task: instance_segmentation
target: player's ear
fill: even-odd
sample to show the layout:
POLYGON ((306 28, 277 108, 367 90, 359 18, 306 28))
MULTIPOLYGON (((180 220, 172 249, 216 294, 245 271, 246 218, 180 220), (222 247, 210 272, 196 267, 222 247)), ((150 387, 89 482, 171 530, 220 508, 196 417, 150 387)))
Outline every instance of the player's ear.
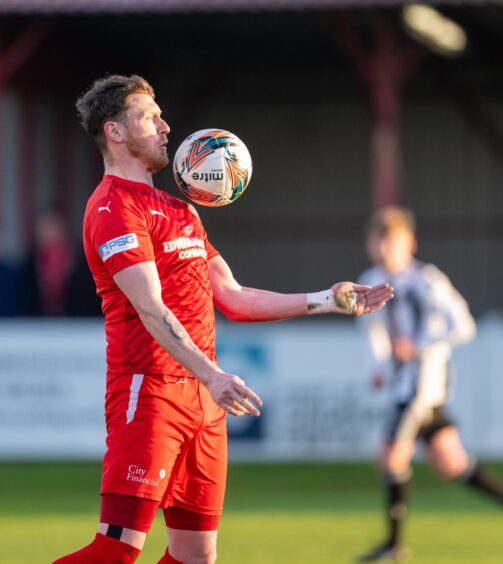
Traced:
POLYGON ((104 124, 103 128, 104 132, 106 138, 111 141, 117 143, 123 143, 123 138, 122 131, 119 122, 115 121, 109 121, 104 124))

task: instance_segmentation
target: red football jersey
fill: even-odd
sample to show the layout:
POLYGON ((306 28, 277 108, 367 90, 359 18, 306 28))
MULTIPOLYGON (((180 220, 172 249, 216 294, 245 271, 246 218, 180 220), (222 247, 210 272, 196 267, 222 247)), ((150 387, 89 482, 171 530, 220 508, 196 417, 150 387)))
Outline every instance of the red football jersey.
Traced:
POLYGON ((106 174, 88 201, 85 213, 83 232, 85 254, 96 284, 98 294, 102 299, 102 307, 105 318, 108 369, 113 371, 146 374, 168 374, 178 376, 191 376, 188 372, 167 353, 147 331, 134 308, 113 280, 113 275, 126 267, 145 261, 155 261, 162 287, 163 301, 185 327, 195 344, 211 359, 215 360, 215 321, 212 292, 209 280, 207 262, 219 254, 209 243, 203 226, 193 206, 143 183, 134 182, 106 174))

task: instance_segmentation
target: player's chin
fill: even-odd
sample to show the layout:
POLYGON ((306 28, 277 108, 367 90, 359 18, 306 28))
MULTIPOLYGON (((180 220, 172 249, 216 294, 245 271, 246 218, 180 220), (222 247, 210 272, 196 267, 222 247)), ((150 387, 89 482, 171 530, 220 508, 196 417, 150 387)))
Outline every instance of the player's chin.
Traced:
POLYGON ((169 164, 170 160, 168 154, 165 154, 161 155, 152 161, 151 166, 151 171, 154 173, 158 172, 163 169, 169 164))

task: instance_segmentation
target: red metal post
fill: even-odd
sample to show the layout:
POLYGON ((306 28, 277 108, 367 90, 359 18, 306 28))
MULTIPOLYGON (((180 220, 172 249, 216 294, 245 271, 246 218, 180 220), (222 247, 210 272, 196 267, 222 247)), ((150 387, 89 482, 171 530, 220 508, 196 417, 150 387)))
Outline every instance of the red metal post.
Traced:
POLYGON ((359 73, 367 85, 372 117, 372 125, 370 145, 371 195, 371 208, 376 209, 391 205, 401 204, 401 169, 402 165, 400 135, 401 127, 401 87, 406 78, 413 72, 424 55, 424 51, 416 46, 403 50, 398 41, 398 35, 395 23, 388 14, 379 14, 377 18, 374 48, 369 53, 364 49, 356 31, 346 17, 342 16, 337 21, 336 29, 339 42, 351 57, 359 73))
MULTIPOLYGON (((43 40, 49 31, 49 23, 34 22, 19 34, 9 46, 0 52, 0 101, 8 85, 18 71, 26 62, 43 40)), ((27 136, 25 118, 23 111, 21 138, 21 159, 26 156, 27 136)), ((31 219, 29 213, 23 213, 23 217, 19 219, 25 231, 27 230, 31 219)), ((3 149, 0 138, 0 170, 2 170, 3 149)), ((24 168, 27 163, 21 161, 21 175, 24 177, 25 172, 24 168)), ((5 188, 3 182, 2 175, 0 175, 0 194, 5 188)), ((0 109, 0 126, 3 121, 0 109)), ((0 210, 0 214, 8 212, 8 210, 0 210)))

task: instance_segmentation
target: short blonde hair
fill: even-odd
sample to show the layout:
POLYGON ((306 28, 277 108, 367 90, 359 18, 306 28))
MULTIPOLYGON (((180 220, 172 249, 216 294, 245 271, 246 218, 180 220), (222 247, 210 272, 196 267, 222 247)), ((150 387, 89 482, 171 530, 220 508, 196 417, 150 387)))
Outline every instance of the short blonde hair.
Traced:
POLYGON ((76 106, 81 123, 85 130, 94 140, 102 153, 106 152, 106 141, 103 127, 106 121, 119 121, 124 115, 127 110, 127 97, 135 93, 151 95, 155 99, 155 94, 151 85, 142 77, 138 75, 125 76, 121 75, 112 75, 95 81, 92 85, 76 102, 76 106))
POLYGON ((366 237, 373 236, 384 237, 398 230, 404 230, 415 236, 416 229, 416 220, 412 211, 406 208, 398 207, 386 207, 376 211, 370 218, 366 225, 365 232, 366 237))

